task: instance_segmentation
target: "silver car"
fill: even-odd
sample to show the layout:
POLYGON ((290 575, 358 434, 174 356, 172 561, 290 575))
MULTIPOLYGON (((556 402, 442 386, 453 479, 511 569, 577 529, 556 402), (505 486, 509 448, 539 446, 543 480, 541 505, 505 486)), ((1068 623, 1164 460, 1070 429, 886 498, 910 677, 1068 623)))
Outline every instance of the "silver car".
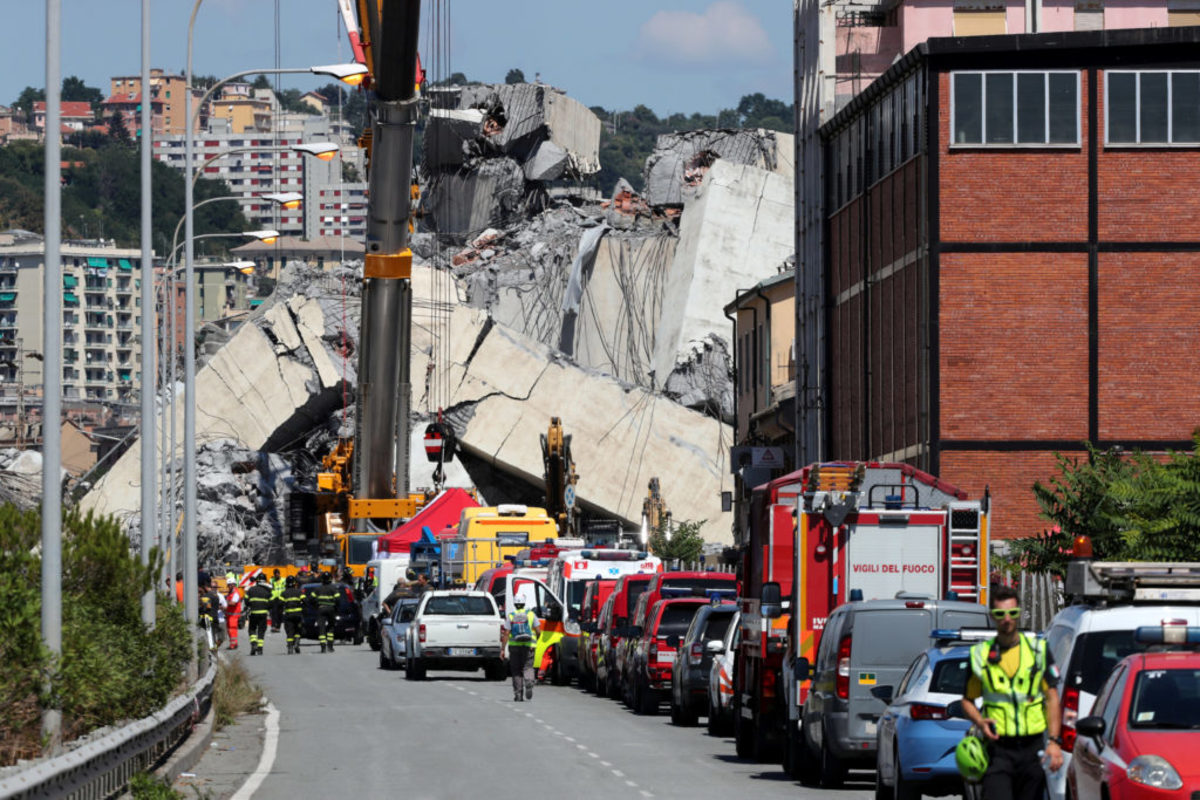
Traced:
POLYGON ((740 612, 735 612, 734 616, 726 630, 722 642, 721 650, 714 655, 709 675, 707 728, 711 736, 724 735, 732 730, 732 701, 734 692, 733 673, 736 653, 740 638, 740 612))
POLYGON ((403 597, 398 600, 390 615, 382 618, 380 635, 381 647, 379 652, 380 668, 387 670, 399 669, 403 664, 406 654, 406 632, 415 614, 420 597, 403 597))

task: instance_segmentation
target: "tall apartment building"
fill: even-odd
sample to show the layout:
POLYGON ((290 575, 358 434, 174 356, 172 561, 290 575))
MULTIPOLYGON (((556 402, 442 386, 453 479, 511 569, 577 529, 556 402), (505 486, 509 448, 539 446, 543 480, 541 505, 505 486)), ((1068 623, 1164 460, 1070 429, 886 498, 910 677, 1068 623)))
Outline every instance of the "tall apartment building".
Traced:
MULTIPOLYGON (((161 69, 153 68, 150 71, 150 94, 152 99, 161 105, 161 128, 157 122, 152 123, 155 134, 182 135, 186 128, 187 98, 186 81, 184 75, 170 74, 161 69)), ((110 78, 110 99, 120 96, 126 99, 142 95, 141 74, 129 76, 115 76, 110 78)), ((193 108, 198 106, 199 93, 194 93, 192 97, 193 108)))
MULTIPOLYGON (((319 209, 321 192, 341 184, 343 158, 361 162, 361 155, 351 139, 338 133, 337 126, 324 117, 305 115, 299 119, 280 120, 277 132, 236 133, 226 120, 212 119, 207 131, 198 135, 194 147, 195 166, 202 169, 202 177, 224 180, 239 199, 243 213, 253 227, 277 230, 286 236, 312 238, 319 235, 319 209), (343 148, 328 162, 289 148, 298 144, 331 141, 343 148), (300 192, 305 198, 301 208, 285 211, 260 196, 280 192, 300 192)), ((167 135, 154 142, 154 157, 182 171, 185 166, 185 137, 167 135)))
POLYGON ((316 191, 306 191, 305 213, 306 219, 306 230, 314 232, 316 236, 349 237, 364 242, 366 233, 367 196, 369 184, 365 182, 355 182, 314 187, 316 191), (310 194, 315 195, 315 202, 308 199, 310 194))
MULTIPOLYGON (((64 402, 81 401, 103 404, 135 404, 140 383, 141 251, 119 248, 108 242, 66 242, 62 243, 62 389, 64 402)), ((41 349, 44 333, 43 301, 45 244, 42 236, 22 231, 10 231, 0 235, 0 383, 6 397, 23 388, 39 395, 44 379, 41 360, 29 355, 41 349)))

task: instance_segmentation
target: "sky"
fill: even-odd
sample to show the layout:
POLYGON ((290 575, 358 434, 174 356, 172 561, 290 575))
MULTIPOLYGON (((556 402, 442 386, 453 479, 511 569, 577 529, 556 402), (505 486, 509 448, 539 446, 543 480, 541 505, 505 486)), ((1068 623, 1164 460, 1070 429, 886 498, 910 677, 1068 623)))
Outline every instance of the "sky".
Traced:
MULTIPOLYGON (((502 82, 511 67, 561 88, 585 105, 625 111, 643 103, 661 116, 676 112, 711 112, 734 107, 742 96, 757 92, 790 102, 792 98, 792 2, 778 0, 423 0, 421 51, 427 67, 436 74, 461 72, 474 81, 502 82), (443 19, 441 45, 434 47, 435 9, 443 19)), ((203 0, 197 15, 194 38, 194 73, 220 76, 276 65, 275 16, 279 6, 280 67, 300 67, 351 60, 348 39, 339 24, 338 0, 203 0)), ((62 0, 62 75, 79 77, 108 95, 110 76, 141 73, 141 0, 62 0)), ((0 0, 6 22, 0 30, 0 104, 11 105, 24 87, 45 85, 45 3, 34 0, 0 0)), ((184 72, 191 0, 151 0, 152 65, 177 73, 184 72)), ((312 89, 329 81, 310 76, 282 76, 280 88, 312 89)))

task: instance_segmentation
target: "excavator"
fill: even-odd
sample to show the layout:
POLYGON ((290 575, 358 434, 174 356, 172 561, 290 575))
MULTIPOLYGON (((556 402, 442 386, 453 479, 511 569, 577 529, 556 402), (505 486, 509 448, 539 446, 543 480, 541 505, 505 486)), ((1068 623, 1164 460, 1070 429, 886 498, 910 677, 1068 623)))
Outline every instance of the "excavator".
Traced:
POLYGON ((547 514, 556 521, 559 536, 575 538, 579 535, 579 518, 576 501, 576 485, 579 479, 571 453, 571 435, 564 433, 560 417, 552 417, 547 433, 540 436, 543 459, 547 514))

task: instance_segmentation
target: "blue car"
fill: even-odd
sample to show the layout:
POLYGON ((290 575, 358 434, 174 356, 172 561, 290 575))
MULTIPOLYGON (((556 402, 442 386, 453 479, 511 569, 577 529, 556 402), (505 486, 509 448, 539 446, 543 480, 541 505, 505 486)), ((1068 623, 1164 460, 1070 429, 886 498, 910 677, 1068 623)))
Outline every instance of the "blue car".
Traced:
POLYGON ((948 717, 947 705, 962 698, 970 672, 968 660, 970 647, 974 642, 995 635, 990 630, 965 630, 959 631, 934 631, 936 645, 917 657, 897 686, 876 686, 871 692, 890 704, 878 721, 876 797, 891 800, 913 800, 922 796, 964 795, 970 799, 976 790, 975 786, 965 786, 955 764, 955 747, 971 726, 967 720, 948 717))

